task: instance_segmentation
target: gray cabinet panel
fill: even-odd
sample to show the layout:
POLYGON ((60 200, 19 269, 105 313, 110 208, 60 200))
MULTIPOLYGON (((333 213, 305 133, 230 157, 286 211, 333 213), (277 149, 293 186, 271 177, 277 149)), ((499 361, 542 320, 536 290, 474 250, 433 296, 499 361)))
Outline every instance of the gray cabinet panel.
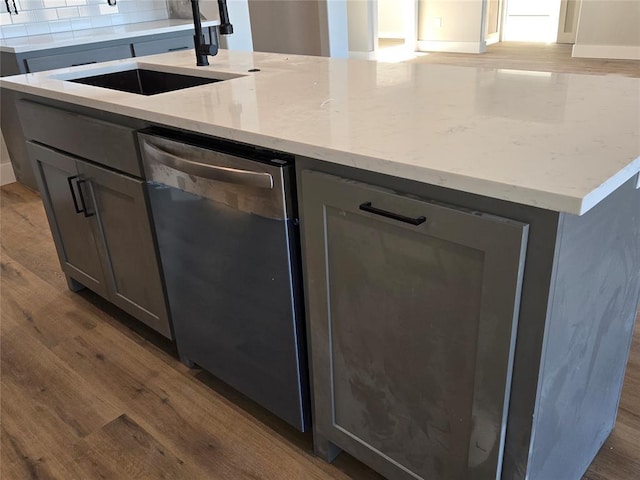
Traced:
POLYGON ((32 102, 21 100, 17 106, 25 137, 53 147, 91 160, 125 172, 135 176, 142 177, 142 171, 137 151, 137 143, 134 130, 123 126, 32 102))
POLYGON ((40 57, 29 58, 25 60, 30 73, 41 71, 87 64, 96 63, 132 57, 130 44, 101 48, 97 48, 69 53, 65 53, 54 55, 48 55, 40 57))
POLYGON ((86 181, 91 193, 92 203, 96 213, 96 236, 101 239, 100 245, 104 249, 109 297, 112 302, 171 339, 171 332, 167 315, 160 275, 147 207, 143 182, 84 162, 79 160, 79 172, 86 181))
POLYGON ((132 45, 134 54, 136 57, 170 52, 174 51, 185 50, 194 48, 194 39, 192 35, 179 36, 181 37, 164 38, 134 43, 132 45))
POLYGON ((528 228, 525 224, 470 211, 464 211, 403 196, 389 191, 319 173, 304 171, 302 177, 303 240, 306 253, 306 278, 314 396, 316 451, 326 453, 328 442, 346 450, 390 478, 458 479, 496 479, 500 476, 523 266, 528 228))
POLYGON ((95 241, 90 217, 76 211, 76 206, 81 207, 80 195, 87 193, 82 184, 78 184, 78 173, 75 159, 68 156, 33 143, 29 141, 27 147, 33 161, 43 200, 56 245, 62 268, 65 273, 101 295, 106 295, 106 290, 100 256, 95 241), (72 187, 76 196, 75 202, 72 193, 72 187))

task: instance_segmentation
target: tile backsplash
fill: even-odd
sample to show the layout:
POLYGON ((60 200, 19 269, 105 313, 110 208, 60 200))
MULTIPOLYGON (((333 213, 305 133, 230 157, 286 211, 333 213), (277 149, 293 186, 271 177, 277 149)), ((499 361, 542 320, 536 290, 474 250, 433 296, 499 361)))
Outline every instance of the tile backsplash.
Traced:
MULTIPOLYGON (((114 6, 109 5, 107 0, 15 0, 15 4, 18 14, 10 13, 7 9, 5 0, 0 0, 0 38, 8 38, 112 26, 165 19, 169 18, 166 0, 117 0, 114 6)), ((9 0, 9 5, 12 13, 14 0, 9 0)))

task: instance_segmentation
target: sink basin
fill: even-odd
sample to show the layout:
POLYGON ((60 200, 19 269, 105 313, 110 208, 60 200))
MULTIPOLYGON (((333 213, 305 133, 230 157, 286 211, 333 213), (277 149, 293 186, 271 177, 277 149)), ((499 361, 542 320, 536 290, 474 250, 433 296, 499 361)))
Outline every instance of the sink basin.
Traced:
POLYGON ((82 78, 68 79, 68 81, 111 89, 148 96, 212 83, 221 81, 224 79, 217 79, 150 70, 136 68, 129 70, 97 75, 82 78))

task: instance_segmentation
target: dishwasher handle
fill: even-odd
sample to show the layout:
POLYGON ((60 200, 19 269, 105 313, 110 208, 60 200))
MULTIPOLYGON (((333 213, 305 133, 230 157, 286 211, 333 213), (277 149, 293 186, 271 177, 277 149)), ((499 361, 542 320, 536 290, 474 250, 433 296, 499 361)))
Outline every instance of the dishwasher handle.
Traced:
POLYGON ((146 154, 151 158, 164 165, 179 171, 202 178, 228 183, 231 183, 267 189, 274 189, 274 184, 273 176, 269 173, 263 172, 258 172, 227 167, 211 165, 182 158, 146 141, 142 144, 146 154))

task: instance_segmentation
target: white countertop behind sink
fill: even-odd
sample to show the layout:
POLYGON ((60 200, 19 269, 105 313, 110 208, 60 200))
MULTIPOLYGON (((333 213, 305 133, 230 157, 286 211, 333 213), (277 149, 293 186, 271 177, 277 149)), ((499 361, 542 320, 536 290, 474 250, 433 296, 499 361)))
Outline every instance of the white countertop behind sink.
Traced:
MULTIPOLYGON (((0 51, 12 53, 22 53, 47 49, 87 44, 129 38, 133 38, 147 35, 167 33, 193 29, 193 21, 189 19, 168 19, 161 20, 82 30, 70 31, 10 38, 0 40, 0 51)), ((211 21, 202 21, 203 28, 219 25, 218 19, 211 21)))
POLYGON ((131 59, 0 79, 2 87, 181 128, 399 177, 557 211, 583 214, 640 171, 640 78, 533 72, 426 64, 386 64, 367 61, 275 54, 222 51, 210 60, 210 67, 196 67, 193 50, 153 56, 137 61, 131 59), (85 76, 136 67, 198 75, 235 74, 246 75, 232 80, 147 97, 64 81, 62 78, 85 76))

